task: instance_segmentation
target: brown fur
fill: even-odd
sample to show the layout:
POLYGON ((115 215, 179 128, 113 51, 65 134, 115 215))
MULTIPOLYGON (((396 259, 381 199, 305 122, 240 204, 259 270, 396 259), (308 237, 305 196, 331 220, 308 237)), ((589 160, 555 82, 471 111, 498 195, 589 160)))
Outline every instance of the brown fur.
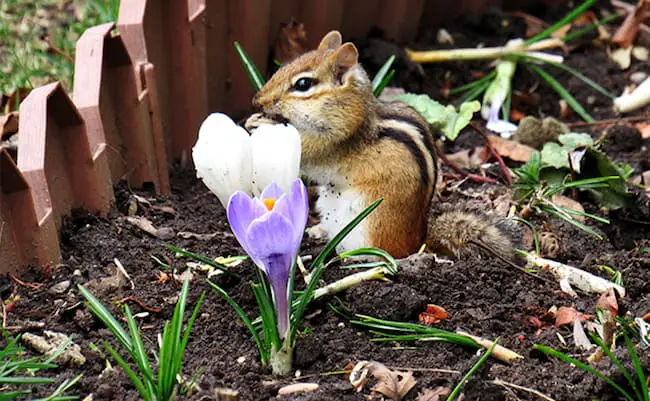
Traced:
MULTIPOLYGON (((305 172, 333 171, 337 177, 343 177, 349 186, 362 193, 367 204, 384 197, 383 204, 367 218, 368 230, 367 246, 379 247, 398 257, 404 257, 416 251, 426 240, 428 212, 437 178, 437 162, 431 133, 428 125, 415 110, 404 104, 381 102, 374 97, 370 80, 358 62, 358 50, 350 43, 343 44, 339 32, 330 32, 322 40, 318 48, 301 56, 278 70, 254 98, 253 104, 264 112, 248 121, 271 119, 288 121, 297 128, 301 135, 302 147, 302 167, 305 172), (295 80, 300 78, 303 73, 319 81, 309 93, 301 93, 291 89, 295 80), (389 136, 381 136, 388 128, 417 145, 416 150, 389 136), (414 155, 415 151, 421 152, 426 162, 424 168, 414 155)), ((473 221, 469 231, 491 234, 499 242, 498 230, 473 221)), ((454 224, 444 219, 436 221, 444 227, 455 228, 454 224)))

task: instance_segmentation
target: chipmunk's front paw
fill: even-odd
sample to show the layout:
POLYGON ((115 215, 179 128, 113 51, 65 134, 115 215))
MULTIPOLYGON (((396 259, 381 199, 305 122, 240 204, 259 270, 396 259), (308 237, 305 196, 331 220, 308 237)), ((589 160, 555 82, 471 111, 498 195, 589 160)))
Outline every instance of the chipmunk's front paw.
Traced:
POLYGON ((255 113, 248 118, 245 123, 245 128, 250 132, 254 130, 263 124, 272 124, 270 125, 278 124, 278 122, 267 117, 262 113, 255 113))

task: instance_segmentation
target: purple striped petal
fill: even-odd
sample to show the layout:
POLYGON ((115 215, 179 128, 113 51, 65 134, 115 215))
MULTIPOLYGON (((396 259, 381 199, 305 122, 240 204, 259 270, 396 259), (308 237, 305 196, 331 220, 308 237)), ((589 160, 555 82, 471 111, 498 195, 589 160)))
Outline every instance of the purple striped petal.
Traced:
POLYGON ((300 242, 295 242, 293 236, 293 228, 290 221, 282 214, 272 211, 253 221, 247 232, 246 240, 251 248, 251 257, 260 261, 258 265, 266 274, 272 289, 280 336, 284 338, 289 326, 288 283, 291 271, 300 242))
POLYGON ((228 202, 227 213, 227 217, 232 231, 240 244, 257 265, 258 261, 251 251, 251 248, 247 240, 247 232, 253 221, 266 213, 268 209, 258 200, 252 198, 243 192, 239 191, 232 194, 228 202))
POLYGON ((308 217, 309 206, 308 201, 307 189, 299 178, 292 183, 289 193, 279 199, 274 206, 274 210, 288 218, 291 222, 294 231, 294 241, 300 242, 303 236, 308 217))
POLYGON ((272 199, 276 200, 280 198, 280 196, 285 193, 284 192, 280 186, 279 186, 274 182, 273 182, 265 188, 260 196, 261 200, 268 199, 272 199))

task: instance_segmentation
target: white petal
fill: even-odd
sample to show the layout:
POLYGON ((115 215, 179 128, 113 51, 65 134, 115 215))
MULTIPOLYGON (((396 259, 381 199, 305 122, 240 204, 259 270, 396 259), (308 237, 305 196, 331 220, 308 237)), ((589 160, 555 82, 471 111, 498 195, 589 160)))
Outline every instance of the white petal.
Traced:
POLYGON ((518 127, 514 124, 504 120, 497 119, 493 120, 487 122, 486 128, 494 132, 499 133, 502 138, 508 138, 516 131, 518 127))
POLYGON ((213 113, 205 119, 200 128, 198 139, 193 149, 192 154, 198 178, 218 197, 224 207, 226 207, 230 195, 238 190, 251 193, 252 166, 251 155, 251 141, 250 136, 243 128, 238 126, 226 115, 219 113, 213 113))
POLYGON ((255 195, 259 195, 265 187, 274 182, 280 186, 285 192, 289 191, 291 184, 299 175, 301 155, 301 143, 298 131, 291 125, 275 124, 277 125, 261 124, 252 134, 251 143, 253 167, 252 174, 252 188, 255 195))

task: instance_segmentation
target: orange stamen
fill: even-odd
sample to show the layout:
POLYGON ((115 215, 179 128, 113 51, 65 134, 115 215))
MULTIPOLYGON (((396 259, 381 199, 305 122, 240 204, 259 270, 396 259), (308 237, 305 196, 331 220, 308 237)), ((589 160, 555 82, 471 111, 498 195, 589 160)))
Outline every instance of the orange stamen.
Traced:
POLYGON ((264 204, 270 212, 272 210, 275 204, 276 200, 272 198, 265 198, 263 201, 264 204))

